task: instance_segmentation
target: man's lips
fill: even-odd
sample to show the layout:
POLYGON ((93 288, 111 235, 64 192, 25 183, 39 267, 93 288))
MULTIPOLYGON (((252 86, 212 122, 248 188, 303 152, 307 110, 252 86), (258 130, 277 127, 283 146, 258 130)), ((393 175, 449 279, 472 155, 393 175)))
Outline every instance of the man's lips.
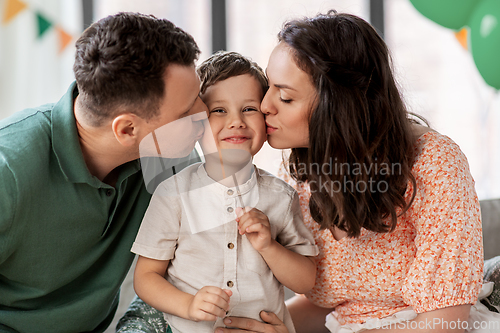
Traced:
POLYGON ((266 130, 267 134, 270 134, 277 130, 277 128, 270 125, 266 122, 266 130))

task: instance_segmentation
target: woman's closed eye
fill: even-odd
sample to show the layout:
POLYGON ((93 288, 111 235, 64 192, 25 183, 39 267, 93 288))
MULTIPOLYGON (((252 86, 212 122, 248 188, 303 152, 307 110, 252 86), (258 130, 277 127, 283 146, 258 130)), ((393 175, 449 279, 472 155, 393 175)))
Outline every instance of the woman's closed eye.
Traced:
POLYGON ((280 96, 279 98, 281 102, 286 103, 291 103, 292 101, 292 99, 285 99, 280 96))

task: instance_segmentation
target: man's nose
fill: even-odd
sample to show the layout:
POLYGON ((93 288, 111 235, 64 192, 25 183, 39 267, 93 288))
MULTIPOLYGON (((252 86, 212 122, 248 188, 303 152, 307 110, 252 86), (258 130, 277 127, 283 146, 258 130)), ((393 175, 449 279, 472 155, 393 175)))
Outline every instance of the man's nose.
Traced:
POLYGON ((189 115, 192 115, 200 112, 204 112, 208 111, 208 107, 206 105, 199 96, 198 97, 195 102, 189 113, 189 115))

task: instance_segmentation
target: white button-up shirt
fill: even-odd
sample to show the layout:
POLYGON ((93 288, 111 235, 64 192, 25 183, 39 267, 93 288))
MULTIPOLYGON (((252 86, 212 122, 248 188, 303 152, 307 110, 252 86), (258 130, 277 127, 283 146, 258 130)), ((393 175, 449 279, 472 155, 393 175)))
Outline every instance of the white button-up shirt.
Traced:
MULTIPOLYGON (((240 207, 237 188, 224 186, 210 178, 207 174, 203 164, 199 163, 188 167, 159 185, 152 198, 131 251, 142 256, 159 260, 171 260, 167 270, 167 280, 180 290, 193 295, 204 286, 215 286, 232 291, 228 315, 260 319, 259 312, 264 310, 276 313, 286 325, 290 333, 295 332, 290 316, 284 303, 284 287, 278 282, 262 257, 252 246, 245 235, 241 236, 238 232, 238 225, 236 221, 236 207, 240 207)), ((269 219, 273 238, 288 249, 306 256, 315 256, 319 253, 312 235, 303 222, 298 196, 294 189, 281 180, 266 172, 255 167, 255 171, 247 182, 237 187, 245 206, 255 207, 265 213, 269 219)), ((195 322, 165 313, 165 318, 174 332, 191 333, 212 333, 215 327, 224 326, 220 319, 215 322, 195 322)))

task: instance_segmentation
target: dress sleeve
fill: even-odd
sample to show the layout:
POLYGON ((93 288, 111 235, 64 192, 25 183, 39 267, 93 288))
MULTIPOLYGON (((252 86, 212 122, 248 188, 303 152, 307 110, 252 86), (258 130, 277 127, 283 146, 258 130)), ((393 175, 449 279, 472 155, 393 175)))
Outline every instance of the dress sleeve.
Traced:
POLYGON ((171 177, 169 179, 160 184, 154 193, 144 217, 134 243, 132 247, 131 252, 148 258, 160 260, 168 260, 173 259, 179 236, 182 213, 182 207, 179 196, 173 195, 169 185, 171 177))
POLYGON ((483 259, 482 236, 479 203, 474 187, 474 181, 470 173, 466 158, 457 145, 444 135, 440 140, 432 141, 423 147, 412 170, 417 182, 417 193, 413 206, 408 213, 415 217, 413 223, 416 231, 415 240, 416 256, 410 267, 402 287, 402 295, 405 302, 413 307, 416 312, 420 313, 451 306, 475 303, 482 284, 483 259))

